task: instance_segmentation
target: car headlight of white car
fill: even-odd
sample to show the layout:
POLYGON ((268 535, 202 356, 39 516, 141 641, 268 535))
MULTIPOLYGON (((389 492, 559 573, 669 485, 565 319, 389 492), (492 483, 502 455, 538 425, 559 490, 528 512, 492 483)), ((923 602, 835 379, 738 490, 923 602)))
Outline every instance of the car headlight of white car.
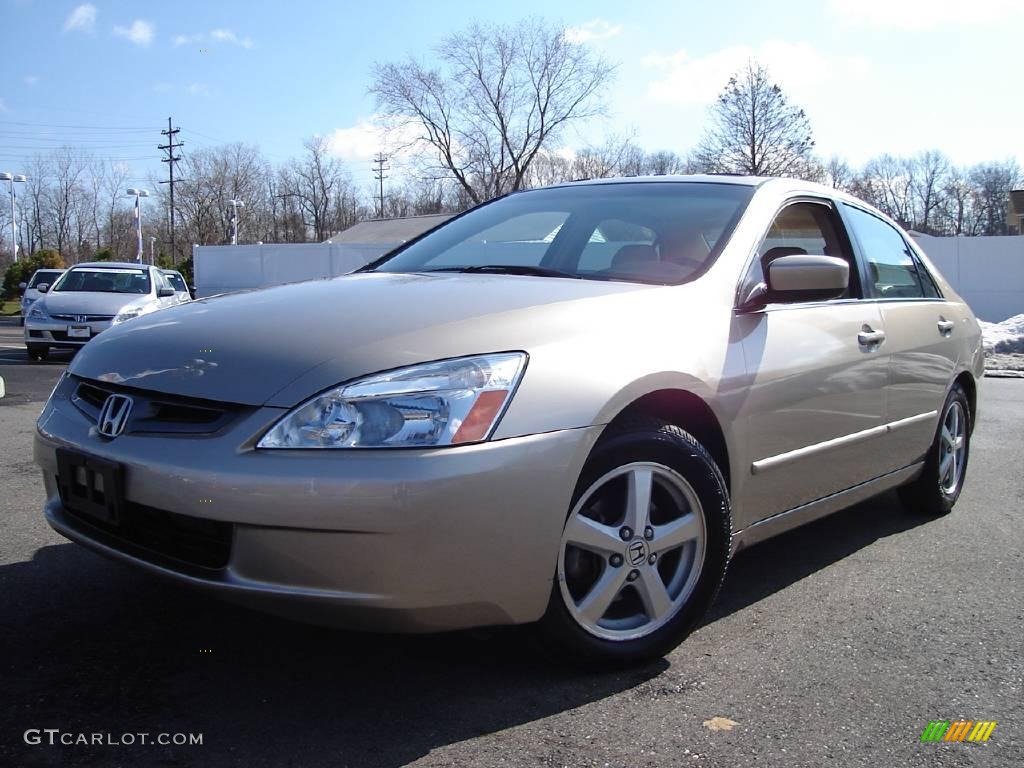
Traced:
POLYGON ((48 316, 42 308, 36 302, 30 311, 29 316, 32 319, 38 319, 43 320, 48 319, 48 316))
POLYGON ((112 320, 112 324, 115 325, 132 319, 144 313, 144 308, 138 307, 129 307, 121 310, 112 320))
POLYGON ((524 371, 527 355, 521 351, 459 358, 417 365, 365 377, 324 392, 298 406, 273 426, 258 443, 257 448, 370 448, 442 446, 478 442, 488 439, 508 404, 524 371))

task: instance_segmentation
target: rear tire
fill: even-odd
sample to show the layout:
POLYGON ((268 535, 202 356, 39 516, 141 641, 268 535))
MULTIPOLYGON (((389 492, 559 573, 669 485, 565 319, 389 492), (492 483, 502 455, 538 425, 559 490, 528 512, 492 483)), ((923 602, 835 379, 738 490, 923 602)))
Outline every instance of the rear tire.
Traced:
POLYGON ((642 417, 610 428, 589 457, 578 480, 563 533, 552 591, 540 628, 546 647, 577 663, 602 666, 634 664, 660 658, 680 644, 698 624, 712 604, 723 581, 730 556, 731 516, 727 484, 709 453, 687 432, 660 419, 642 417))
POLYGON ((948 514, 957 502, 965 481, 970 448, 972 426, 969 402, 965 392, 959 384, 955 384, 948 395, 943 407, 933 443, 927 455, 921 476, 911 484, 901 487, 899 493, 902 502, 907 509, 918 514, 934 517, 948 514))
POLYGON ((49 354, 49 345, 29 344, 27 347, 27 354, 30 360, 34 360, 43 361, 47 359, 49 354))

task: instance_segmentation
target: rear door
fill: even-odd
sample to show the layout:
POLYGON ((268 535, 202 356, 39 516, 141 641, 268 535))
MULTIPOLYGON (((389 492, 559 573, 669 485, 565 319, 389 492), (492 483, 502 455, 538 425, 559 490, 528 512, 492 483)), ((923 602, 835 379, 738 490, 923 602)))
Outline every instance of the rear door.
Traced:
POLYGON ((959 310, 943 299, 937 286, 900 231, 880 217, 864 209, 844 203, 840 206, 866 267, 866 291, 879 308, 886 330, 886 343, 891 363, 890 379, 887 390, 889 433, 886 437, 886 455, 890 457, 890 470, 906 466, 922 458, 932 443, 938 417, 957 364, 959 335, 965 332, 959 310))
POLYGON ((879 433, 884 432, 888 363, 881 312, 876 302, 863 298, 860 274, 842 222, 831 200, 801 199, 782 208, 766 235, 739 293, 745 295, 746 287, 763 281, 767 264, 776 257, 801 253, 839 256, 851 262, 850 284, 844 296, 826 301, 775 303, 753 312, 736 311, 732 337, 741 339, 750 382, 742 413, 746 418, 748 454, 752 460, 744 494, 742 526, 826 496, 882 474, 886 461, 881 455, 879 433))

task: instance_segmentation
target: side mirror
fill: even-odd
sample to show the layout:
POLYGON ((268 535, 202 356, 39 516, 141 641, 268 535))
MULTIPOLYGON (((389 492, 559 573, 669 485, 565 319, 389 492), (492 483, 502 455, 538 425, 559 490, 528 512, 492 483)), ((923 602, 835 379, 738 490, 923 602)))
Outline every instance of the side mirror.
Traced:
POLYGON ((28 286, 26 282, 20 282, 18 286, 19 290, 23 290, 22 291, 26 290, 28 286))
POLYGON ((767 269, 767 292, 765 296, 766 301, 786 302, 823 300, 837 297, 843 294, 847 288, 849 280, 849 263, 844 259, 822 255, 790 255, 780 257, 770 262, 767 269))
POLYGON ((36 290, 40 293, 46 293, 49 289, 50 285, 47 283, 41 283, 36 286, 36 290))
POLYGON ((175 295, 175 291, 170 288, 158 288, 157 295, 160 298, 170 297, 175 295))

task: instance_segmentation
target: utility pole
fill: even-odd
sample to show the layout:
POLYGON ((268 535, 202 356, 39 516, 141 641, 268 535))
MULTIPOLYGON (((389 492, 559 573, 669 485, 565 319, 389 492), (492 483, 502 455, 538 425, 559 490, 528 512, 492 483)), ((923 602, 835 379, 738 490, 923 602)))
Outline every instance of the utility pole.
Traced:
POLYGON ((175 149, 183 146, 183 142, 175 143, 175 136, 180 132, 180 128, 172 128, 172 119, 168 117, 168 130, 162 130, 161 134, 168 137, 168 145, 158 145, 158 149, 165 150, 168 156, 160 161, 168 163, 169 180, 158 182, 162 184, 168 183, 170 187, 170 231, 172 263, 176 265, 175 225, 174 186, 176 182, 174 176, 174 165, 182 158, 173 154, 175 149))
POLYGON ((390 159, 381 152, 373 159, 374 169, 374 177, 379 183, 379 203, 378 218, 384 219, 384 179, 387 178, 385 172, 391 169, 384 164, 390 159))

